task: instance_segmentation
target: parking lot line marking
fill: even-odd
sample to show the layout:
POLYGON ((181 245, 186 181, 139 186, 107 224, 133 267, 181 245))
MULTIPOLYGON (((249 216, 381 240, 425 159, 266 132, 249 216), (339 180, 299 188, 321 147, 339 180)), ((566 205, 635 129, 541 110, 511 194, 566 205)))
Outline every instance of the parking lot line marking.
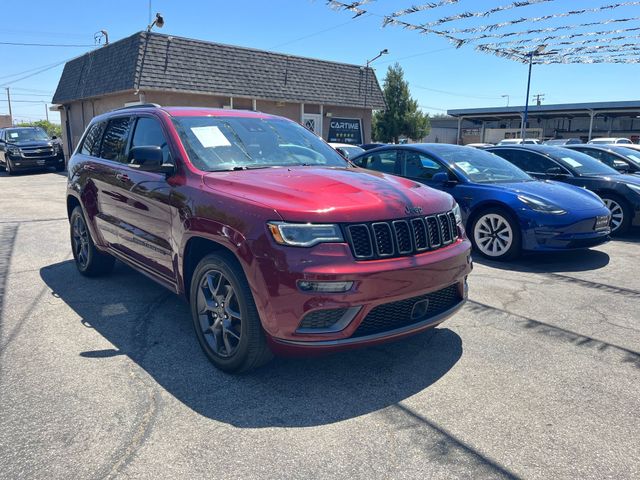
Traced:
POLYGON ((584 346, 591 344, 595 347, 597 352, 603 352, 609 348, 615 350, 624 355, 623 363, 631 363, 640 369, 640 352, 636 351, 595 338, 537 320, 496 307, 472 300, 467 300, 472 312, 486 312, 493 311, 501 314, 518 318, 527 322, 524 327, 532 331, 535 329, 538 332, 554 338, 563 338, 573 345, 584 346), (545 333, 544 329, 550 330, 545 333))

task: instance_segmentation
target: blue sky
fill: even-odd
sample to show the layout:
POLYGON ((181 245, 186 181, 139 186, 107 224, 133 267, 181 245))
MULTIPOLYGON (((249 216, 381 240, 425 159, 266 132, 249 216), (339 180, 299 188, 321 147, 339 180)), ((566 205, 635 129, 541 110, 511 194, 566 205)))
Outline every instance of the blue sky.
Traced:
MULTIPOLYGON (((477 52, 468 46, 457 50, 444 40, 395 27, 381 28, 381 16, 399 8, 428 2, 420 1, 376 0, 366 7, 374 14, 352 20, 349 13, 331 10, 323 0, 181 0, 152 0, 152 10, 162 12, 166 22, 163 33, 357 64, 362 64, 386 47, 390 54, 373 63, 381 83, 388 66, 397 60, 403 67, 413 95, 426 112, 441 113, 446 109, 505 105, 506 99, 501 95, 509 95, 511 105, 524 104, 527 69, 525 65, 477 52)), ((148 0, 112 0, 108 2, 91 0, 54 2, 39 0, 27 2, 3 2, 0 42, 93 44, 94 32, 106 29, 112 42, 145 28, 148 22, 148 0)), ((83 53, 92 47, 31 47, 0 44, 0 113, 7 113, 5 84, 11 87, 15 118, 36 119, 45 117, 45 102, 50 100, 62 70, 62 65, 20 81, 16 80, 37 70, 83 53), (10 76, 21 72, 25 75, 10 76)), ((640 65, 542 65, 534 67, 531 94, 544 93, 546 104, 594 101, 638 100, 640 65)), ((544 4, 518 9, 517 14, 500 14, 490 18, 499 21, 508 16, 535 16, 579 7, 588 8, 610 2, 593 0, 558 0, 552 4, 544 4)), ((474 11, 512 2, 509 0, 461 0, 459 5, 440 10, 443 16, 467 10, 474 11)), ((640 17, 640 6, 623 8, 606 14, 591 14, 583 20, 594 21, 623 16, 640 17)), ((440 16, 429 11, 406 18, 412 21, 428 21, 440 16)), ((487 19, 450 23, 451 28, 488 23, 487 19)), ((579 23, 582 18, 564 21, 579 23)), ((624 26, 640 26, 637 21, 624 26)), ((59 120, 56 114, 50 114, 53 120, 59 120)))

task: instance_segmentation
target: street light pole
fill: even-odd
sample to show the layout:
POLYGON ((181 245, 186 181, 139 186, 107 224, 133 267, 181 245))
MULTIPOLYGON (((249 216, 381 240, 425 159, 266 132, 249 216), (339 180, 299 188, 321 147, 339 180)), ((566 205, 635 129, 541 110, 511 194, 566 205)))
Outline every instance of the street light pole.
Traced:
POLYGON ((527 90, 525 104, 525 108, 524 115, 521 128, 521 137, 524 141, 526 132, 526 126, 528 119, 528 111, 529 101, 530 87, 532 68, 532 63, 534 52, 530 52, 529 55, 529 64, 528 73, 527 90))
POLYGON ((380 51, 378 55, 371 59, 366 61, 365 74, 365 82, 364 103, 364 107, 366 110, 367 104, 368 82, 368 73, 370 64, 382 56, 389 53, 388 49, 384 49, 380 51))
POLYGON ((510 99, 510 95, 506 94, 500 96, 503 98, 504 98, 508 99, 506 100, 507 102, 506 107, 509 107, 510 99))
POLYGON ((521 132, 521 137, 524 141, 526 132, 526 126, 528 119, 528 112, 529 102, 530 88, 531 78, 533 59, 535 55, 540 55, 545 50, 546 46, 544 44, 539 46, 528 54, 529 60, 528 77, 527 86, 527 90, 525 102, 525 109, 522 123, 521 132))

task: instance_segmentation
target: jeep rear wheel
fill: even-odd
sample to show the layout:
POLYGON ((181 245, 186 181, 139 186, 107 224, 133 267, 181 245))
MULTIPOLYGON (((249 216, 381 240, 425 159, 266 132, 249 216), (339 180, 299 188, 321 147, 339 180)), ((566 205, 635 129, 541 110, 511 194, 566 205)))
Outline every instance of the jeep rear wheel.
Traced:
POLYGON ((198 340, 209 360, 218 368, 227 372, 243 372, 259 367, 272 358, 249 285, 241 268, 230 254, 219 253, 208 255, 202 259, 196 268, 191 281, 190 303, 193 323, 198 340))
POLYGON ((101 252, 96 249, 87 226, 81 207, 77 206, 72 212, 70 220, 70 235, 72 251, 77 269, 83 275, 93 277, 103 275, 111 272, 115 263, 115 258, 110 255, 101 252))

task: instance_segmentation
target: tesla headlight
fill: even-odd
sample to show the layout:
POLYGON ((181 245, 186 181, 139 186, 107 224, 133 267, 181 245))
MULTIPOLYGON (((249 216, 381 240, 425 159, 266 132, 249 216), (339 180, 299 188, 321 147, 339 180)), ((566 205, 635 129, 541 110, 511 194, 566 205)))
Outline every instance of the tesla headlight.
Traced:
POLYGON ((626 184, 631 190, 638 194, 640 194, 640 187, 639 185, 631 184, 626 184))
POLYGON ((459 205, 456 203, 453 208, 453 212, 455 216, 457 226, 462 224, 462 220, 461 211, 459 205))
POLYGON ((547 213, 551 214, 562 215, 567 213, 565 210, 554 204, 547 202, 531 197, 524 195, 518 195, 518 199, 530 208, 535 211, 543 213, 547 213))
POLYGON ((320 243, 328 243, 343 242, 344 239, 339 226, 335 224, 304 224, 280 222, 268 222, 267 226, 273 237, 276 242, 283 245, 302 247, 310 247, 320 243))

